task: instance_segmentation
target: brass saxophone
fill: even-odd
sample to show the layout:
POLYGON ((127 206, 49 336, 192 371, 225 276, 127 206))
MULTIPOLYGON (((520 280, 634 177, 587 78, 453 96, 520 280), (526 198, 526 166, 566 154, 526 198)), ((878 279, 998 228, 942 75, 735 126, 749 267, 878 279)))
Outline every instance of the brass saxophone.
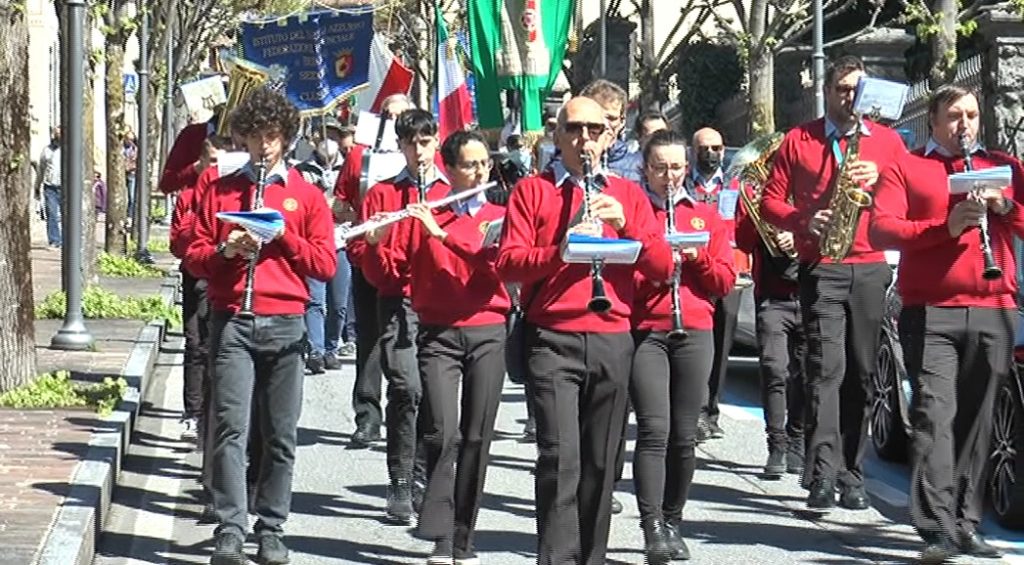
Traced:
POLYGON ((862 135, 860 120, 858 115, 857 128, 849 138, 842 162, 836 174, 828 208, 832 211, 832 217, 821 234, 819 251, 822 256, 838 262, 846 258, 852 247, 861 215, 864 210, 873 204, 873 196, 850 179, 848 166, 859 159, 859 146, 862 135))
POLYGON ((784 137, 782 131, 757 138, 739 150, 734 158, 727 176, 734 176, 744 184, 750 184, 753 188, 753 197, 741 186, 739 193, 741 203, 772 258, 785 255, 793 260, 798 256, 795 249, 785 252, 781 250, 776 242, 777 228, 765 221, 761 215, 760 206, 764 188, 770 173, 774 157, 784 137))

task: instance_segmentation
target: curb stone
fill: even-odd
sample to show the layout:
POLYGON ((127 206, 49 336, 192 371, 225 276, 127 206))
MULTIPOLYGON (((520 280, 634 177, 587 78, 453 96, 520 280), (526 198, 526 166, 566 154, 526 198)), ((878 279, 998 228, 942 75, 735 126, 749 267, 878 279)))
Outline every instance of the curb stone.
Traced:
MULTIPOLYGON (((150 376, 160 352, 160 344, 166 339, 167 320, 155 320, 143 327, 121 371, 121 376, 127 381, 128 389, 117 408, 101 421, 109 426, 93 432, 84 458, 77 465, 70 479, 68 493, 56 512, 48 533, 37 552, 35 565, 92 565, 94 558, 97 541, 110 510, 113 492, 119 478, 123 460, 128 448, 142 402, 150 383, 150 376)), ((178 277, 174 272, 163 281, 159 294, 168 306, 176 304, 178 277)))

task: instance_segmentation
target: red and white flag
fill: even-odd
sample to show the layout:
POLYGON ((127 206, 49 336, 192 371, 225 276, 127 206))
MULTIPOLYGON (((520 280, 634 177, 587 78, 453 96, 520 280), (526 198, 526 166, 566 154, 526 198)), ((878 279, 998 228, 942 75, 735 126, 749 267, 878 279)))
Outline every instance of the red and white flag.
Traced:
POLYGON ((385 98, 393 94, 407 94, 411 87, 414 75, 412 70, 404 66, 399 59, 395 57, 388 47, 386 39, 379 33, 374 35, 371 48, 368 78, 369 86, 361 91, 357 96, 358 110, 379 113, 381 104, 385 98))
POLYGON ((450 38, 439 6, 435 3, 435 12, 437 23, 437 60, 436 81, 437 87, 436 100, 438 111, 439 136, 442 141, 451 133, 464 128, 472 122, 473 118, 472 100, 469 91, 464 71, 456 53, 454 38, 450 38))

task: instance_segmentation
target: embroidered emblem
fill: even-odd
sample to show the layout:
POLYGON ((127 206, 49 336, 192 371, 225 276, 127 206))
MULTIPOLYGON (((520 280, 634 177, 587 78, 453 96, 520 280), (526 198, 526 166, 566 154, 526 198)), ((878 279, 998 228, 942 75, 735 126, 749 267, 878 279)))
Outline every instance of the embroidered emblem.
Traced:
POLYGON ((491 222, 489 221, 482 221, 479 227, 481 233, 486 235, 488 231, 491 222))
POLYGON ((697 230, 703 230, 706 224, 704 220, 698 217, 695 217, 691 219, 690 223, 693 228, 697 230))
POLYGON ((283 209, 289 212, 293 212, 298 209, 298 202, 293 198, 286 198, 283 202, 283 209))

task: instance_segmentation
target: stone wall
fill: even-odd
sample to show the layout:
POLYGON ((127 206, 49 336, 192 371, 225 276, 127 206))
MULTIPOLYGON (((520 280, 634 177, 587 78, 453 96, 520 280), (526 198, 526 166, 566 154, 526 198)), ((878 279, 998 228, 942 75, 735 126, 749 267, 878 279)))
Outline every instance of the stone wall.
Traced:
POLYGON ((980 17, 978 31, 986 44, 987 50, 984 60, 984 106, 982 113, 984 124, 984 142, 990 147, 995 147, 1020 157, 1024 157, 1024 20, 1018 15, 1000 11, 991 11, 980 17))

